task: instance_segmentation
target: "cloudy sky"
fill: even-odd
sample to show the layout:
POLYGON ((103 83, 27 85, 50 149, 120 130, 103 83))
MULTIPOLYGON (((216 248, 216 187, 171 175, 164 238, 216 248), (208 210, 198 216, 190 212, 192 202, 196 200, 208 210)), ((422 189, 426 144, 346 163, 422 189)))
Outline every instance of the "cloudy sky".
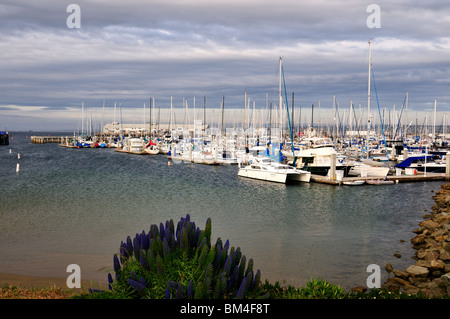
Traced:
MULTIPOLYGON (((408 114, 428 114, 433 111, 435 98, 439 112, 450 112, 450 5, 447 0, 413 1, 385 1, 343 0, 339 1, 259 0, 236 1, 232 0, 124 0, 1 0, 0 8, 0 130, 76 129, 79 124, 82 101, 98 121, 104 100, 107 112, 105 118, 110 117, 114 103, 120 103, 128 121, 142 117, 139 110, 154 96, 158 108, 169 108, 171 95, 175 108, 183 108, 184 97, 192 108, 194 96, 202 107, 206 95, 208 108, 218 108, 224 95, 226 108, 244 108, 244 93, 259 108, 264 108, 267 100, 277 104, 278 86, 278 60, 282 56, 287 95, 295 94, 295 106, 305 108, 321 103, 322 112, 332 108, 333 95, 341 108, 348 108, 350 101, 357 107, 366 108, 369 46, 368 39, 372 39, 372 60, 379 105, 383 109, 400 111, 408 91, 408 114), (80 28, 68 28, 67 20, 73 12, 66 9, 73 3, 80 7, 80 28), (380 7, 379 28, 369 28, 368 22, 375 12, 366 10, 371 3, 380 7)), ((371 111, 377 112, 377 103, 372 85, 371 111)))

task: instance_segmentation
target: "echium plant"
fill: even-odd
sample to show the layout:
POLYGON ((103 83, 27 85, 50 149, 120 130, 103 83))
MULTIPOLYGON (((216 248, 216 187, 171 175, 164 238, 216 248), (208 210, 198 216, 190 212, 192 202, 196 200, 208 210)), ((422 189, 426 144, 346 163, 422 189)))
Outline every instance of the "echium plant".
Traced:
POLYGON ((247 261, 240 248, 231 247, 228 239, 224 244, 219 237, 213 247, 211 243, 211 218, 207 219, 205 229, 201 231, 190 219, 189 214, 178 222, 176 229, 172 220, 156 225, 152 225, 148 233, 137 233, 133 240, 128 236, 125 242, 121 242, 119 254, 115 254, 113 259, 115 278, 108 274, 109 289, 123 296, 135 298, 184 298, 189 299, 254 298, 263 297, 263 289, 261 289, 261 274, 259 270, 254 273, 253 264, 253 258, 247 261))

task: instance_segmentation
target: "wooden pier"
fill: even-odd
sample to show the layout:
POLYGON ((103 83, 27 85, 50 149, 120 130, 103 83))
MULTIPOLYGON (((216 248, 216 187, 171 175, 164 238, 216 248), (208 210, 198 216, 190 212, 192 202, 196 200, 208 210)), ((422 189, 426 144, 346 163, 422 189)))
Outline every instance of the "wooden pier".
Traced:
POLYGON ((67 139, 67 137, 55 136, 31 136, 31 143, 37 144, 52 143, 61 143, 67 139))

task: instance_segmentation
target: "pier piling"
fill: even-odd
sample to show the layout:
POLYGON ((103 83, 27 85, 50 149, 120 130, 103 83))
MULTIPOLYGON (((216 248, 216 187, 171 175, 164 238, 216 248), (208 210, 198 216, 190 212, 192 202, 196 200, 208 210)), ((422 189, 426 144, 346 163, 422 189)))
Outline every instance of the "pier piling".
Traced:
POLYGON ((447 152, 446 157, 446 164, 445 177, 447 180, 450 179, 450 152, 447 152))

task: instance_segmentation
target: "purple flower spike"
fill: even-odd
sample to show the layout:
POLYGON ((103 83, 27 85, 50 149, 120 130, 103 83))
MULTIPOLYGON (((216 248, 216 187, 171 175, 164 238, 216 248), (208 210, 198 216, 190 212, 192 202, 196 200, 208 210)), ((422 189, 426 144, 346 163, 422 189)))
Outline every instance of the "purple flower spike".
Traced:
POLYGON ((180 283, 179 282, 177 287, 176 294, 176 299, 182 299, 183 297, 183 285, 180 283))
POLYGON ((164 226, 161 222, 160 225, 160 226, 159 230, 161 239, 164 239, 165 237, 165 231, 164 226))
POLYGON ((127 283, 139 292, 145 289, 147 287, 145 286, 140 282, 130 279, 129 280, 128 278, 127 283))
POLYGON ((237 294, 236 297, 236 299, 243 299, 245 294, 246 286, 246 278, 244 277, 241 284, 237 294))
POLYGON ((119 260, 117 254, 115 254, 113 258, 114 271, 116 272, 116 273, 120 271, 121 268, 119 260))
POLYGON ((163 245, 163 255, 164 257, 168 257, 170 255, 170 251, 171 251, 168 243, 167 238, 164 238, 163 245))
POLYGON ((113 283, 112 275, 109 273, 108 274, 108 282, 109 284, 113 283))
POLYGON ((141 250, 140 253, 140 263, 143 268, 146 269, 148 268, 148 264, 147 259, 143 250, 141 250))
POLYGON ((190 280, 187 290, 187 298, 192 299, 193 297, 193 282, 194 281, 190 280))

